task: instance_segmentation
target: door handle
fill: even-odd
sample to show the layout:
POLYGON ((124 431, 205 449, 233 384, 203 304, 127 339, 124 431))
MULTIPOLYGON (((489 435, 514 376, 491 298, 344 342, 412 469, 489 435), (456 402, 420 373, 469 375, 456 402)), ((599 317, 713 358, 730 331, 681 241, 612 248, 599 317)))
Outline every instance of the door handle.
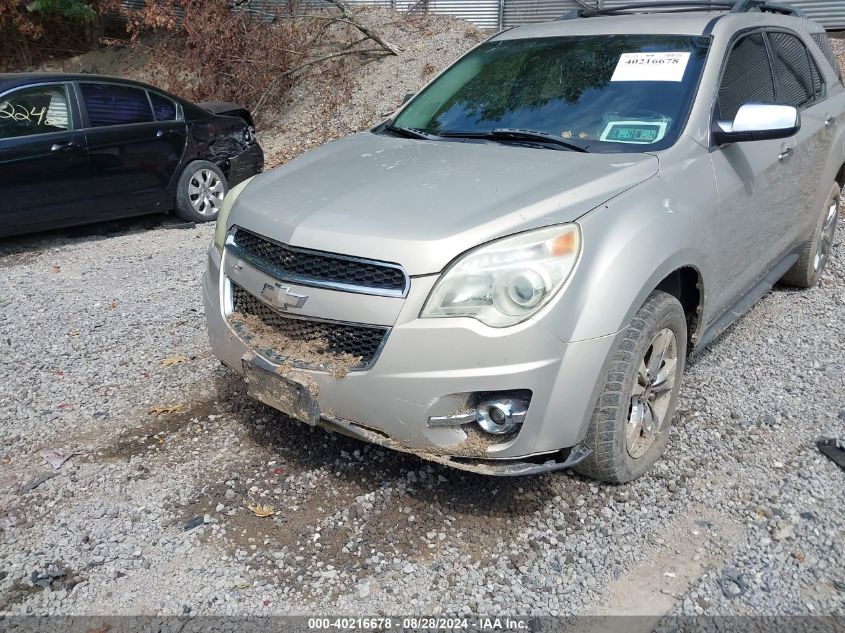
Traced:
POLYGON ((51 147, 50 151, 54 153, 61 152, 65 152, 74 151, 80 148, 80 145, 74 142, 70 141, 71 142, 58 143, 54 143, 51 147))
POLYGON ((783 148, 781 152, 778 156, 779 160, 783 161, 787 159, 792 156, 793 152, 793 148, 789 147, 785 147, 787 148, 783 148))
POLYGON ((156 137, 159 138, 167 137, 168 136, 172 136, 176 133, 175 130, 158 130, 156 133, 156 137))

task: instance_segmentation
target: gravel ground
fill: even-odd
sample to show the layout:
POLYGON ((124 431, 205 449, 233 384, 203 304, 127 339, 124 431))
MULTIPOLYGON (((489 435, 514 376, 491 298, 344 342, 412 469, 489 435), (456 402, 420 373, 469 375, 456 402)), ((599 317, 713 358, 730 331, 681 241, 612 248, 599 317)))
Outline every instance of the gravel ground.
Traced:
MULTIPOLYGON (((199 281, 213 227, 177 229, 172 220, 156 218, 0 241, 0 434, 0 612, 50 614, 221 614, 394 613, 583 614, 845 614, 845 475, 813 446, 820 437, 845 437, 845 243, 841 231, 825 276, 812 291, 777 288, 688 367, 668 452, 651 474, 627 486, 604 486, 568 473, 521 479, 491 479, 451 470, 306 427, 246 398, 240 380, 211 356, 206 339, 199 281), (45 449, 73 456, 56 470, 43 459, 45 449), (273 508, 271 517, 254 515, 257 504, 273 508)), ((334 134, 378 116, 382 96, 351 97, 349 116, 331 119, 334 134)), ((445 63, 446 54, 419 52, 419 68, 445 63)), ((302 151, 296 140, 264 141, 283 153, 302 151)), ((457 47, 472 45, 465 34, 433 35, 457 47)), ((405 74, 407 85, 424 80, 405 74)))
POLYGON ((628 486, 603 486, 567 473, 526 479, 489 479, 451 470, 300 425, 245 397, 240 381, 211 357, 205 336, 198 280, 213 227, 150 229, 150 220, 111 225, 109 231, 81 229, 0 242, 0 345, 2 444, 0 451, 0 607, 13 613, 119 614, 276 614, 321 612, 372 613, 521 613, 845 614, 845 474, 814 449, 817 438, 845 435, 845 250, 841 236, 821 285, 807 292, 777 288, 689 367, 668 454, 651 474, 628 486), (75 455, 56 471, 41 458, 45 448, 75 455), (247 506, 270 505, 276 514, 258 518, 247 506), (154 416, 155 407, 178 409, 154 416))

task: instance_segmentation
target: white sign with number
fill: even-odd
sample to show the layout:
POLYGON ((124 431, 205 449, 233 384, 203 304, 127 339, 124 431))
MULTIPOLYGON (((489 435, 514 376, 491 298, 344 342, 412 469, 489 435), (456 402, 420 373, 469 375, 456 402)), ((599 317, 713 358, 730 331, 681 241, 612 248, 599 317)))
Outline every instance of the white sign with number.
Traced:
POLYGON ((690 52, 656 52, 654 53, 625 53, 621 55, 613 75, 610 81, 656 81, 681 82, 689 60, 690 52))

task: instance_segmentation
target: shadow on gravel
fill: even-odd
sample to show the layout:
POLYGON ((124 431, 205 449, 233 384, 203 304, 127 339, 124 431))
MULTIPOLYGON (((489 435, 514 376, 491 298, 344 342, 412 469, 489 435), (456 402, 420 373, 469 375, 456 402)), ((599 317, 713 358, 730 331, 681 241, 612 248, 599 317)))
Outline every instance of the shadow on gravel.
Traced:
POLYGON ((191 403, 188 407, 172 413, 162 413, 157 415, 149 414, 141 425, 128 428, 119 434, 112 444, 96 453, 97 461, 127 461, 133 457, 143 455, 167 448, 167 444, 173 439, 175 435, 194 420, 205 421, 210 415, 219 414, 216 397, 191 403))
MULTIPOLYGON (((697 352, 687 360, 687 368, 691 367, 705 359, 714 351, 729 334, 745 320, 752 311, 772 293, 784 293, 792 295, 800 295, 806 293, 807 289, 787 285, 780 283, 776 283, 769 292, 765 295, 746 312, 736 319, 712 341, 703 349, 697 352)), ((824 286, 831 285, 835 282, 827 278, 822 278, 820 284, 824 286)))
POLYGON ((71 243, 81 243, 101 240, 117 235, 124 235, 158 229, 181 228, 194 225, 187 224, 170 214, 154 214, 101 222, 83 226, 45 231, 0 239, 0 269, 28 263, 33 260, 43 251, 71 243))
MULTIPOLYGON (((444 548, 456 550, 470 562, 490 563, 498 542, 505 546, 522 537, 524 523, 561 499, 561 479, 566 480, 566 496, 583 494, 590 485, 583 480, 562 474, 527 478, 496 478, 459 471, 290 420, 282 414, 248 398, 239 377, 227 372, 217 375, 219 407, 248 433, 249 443, 241 444, 240 462, 234 472, 215 472, 205 479, 196 499, 176 510, 180 528, 189 529, 207 515, 229 551, 242 557, 256 572, 276 577, 299 573, 303 565, 320 563, 338 569, 355 569, 362 577, 375 573, 375 566, 368 562, 374 547, 386 561, 424 559, 444 548), (271 507, 274 515, 262 517, 248 509, 258 503, 271 507)), ((205 529, 203 538, 211 538, 210 528, 205 529)))

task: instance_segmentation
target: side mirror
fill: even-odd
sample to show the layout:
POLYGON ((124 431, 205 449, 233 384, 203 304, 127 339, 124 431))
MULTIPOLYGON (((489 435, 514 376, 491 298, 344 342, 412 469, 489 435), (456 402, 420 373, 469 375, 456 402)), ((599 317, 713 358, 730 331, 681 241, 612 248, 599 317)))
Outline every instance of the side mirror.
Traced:
POLYGON ((404 97, 402 101, 403 106, 411 100, 415 95, 415 93, 407 93, 404 97))
POLYGON ((739 110, 733 122, 719 122, 714 126, 713 139, 716 145, 738 142, 779 139, 794 136, 799 130, 801 125, 800 114, 796 107, 791 106, 767 104, 754 104, 750 103, 742 106, 739 110))

